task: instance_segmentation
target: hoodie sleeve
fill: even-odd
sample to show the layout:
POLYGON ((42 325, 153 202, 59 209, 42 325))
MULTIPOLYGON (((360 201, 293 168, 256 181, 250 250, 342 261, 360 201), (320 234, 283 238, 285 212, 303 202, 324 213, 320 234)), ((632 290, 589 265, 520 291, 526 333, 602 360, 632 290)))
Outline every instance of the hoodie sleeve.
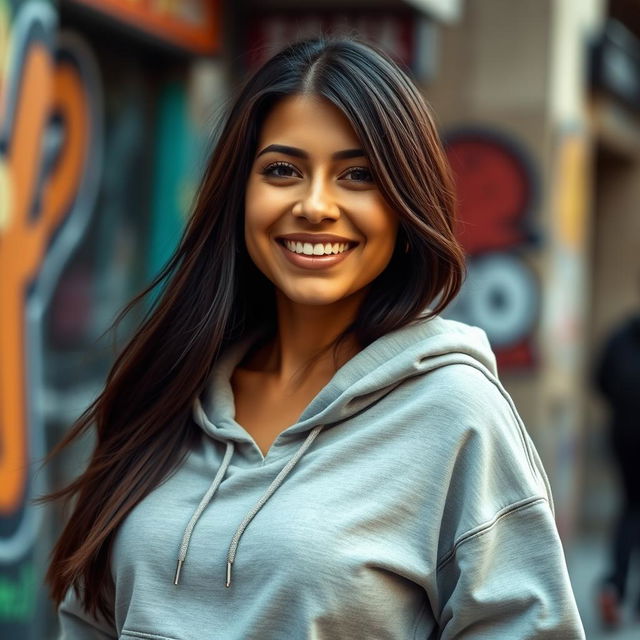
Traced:
POLYGON ((441 640, 461 640, 466 639, 517 640, 583 640, 585 636, 576 607, 564 561, 561 545, 549 505, 544 498, 532 498, 506 508, 496 515, 495 519, 471 532, 459 541, 449 557, 445 558, 439 568, 439 583, 443 605, 440 618, 441 640))
POLYGON ((443 400, 438 414, 440 426, 451 434, 447 444, 451 451, 443 484, 446 488, 443 499, 435 593, 432 600, 442 640, 581 640, 585 637, 570 584, 562 547, 553 515, 551 493, 542 464, 511 399, 497 379, 478 368, 451 366, 440 372, 438 382, 457 392, 441 393, 443 400))
POLYGON ((58 608, 58 614, 60 629, 58 640, 117 640, 118 635, 115 628, 102 619, 98 620, 85 611, 80 600, 71 587, 58 608))

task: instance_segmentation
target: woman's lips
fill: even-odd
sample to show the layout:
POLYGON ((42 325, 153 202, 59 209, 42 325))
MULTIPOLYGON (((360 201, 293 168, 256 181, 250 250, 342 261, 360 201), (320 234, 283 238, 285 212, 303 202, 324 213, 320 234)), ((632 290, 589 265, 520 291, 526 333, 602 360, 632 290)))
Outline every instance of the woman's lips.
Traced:
POLYGON ((282 252, 287 260, 296 266, 309 269, 324 269, 339 263, 345 259, 355 246, 348 249, 339 254, 323 255, 314 255, 298 254, 291 251, 280 242, 276 242, 282 252))

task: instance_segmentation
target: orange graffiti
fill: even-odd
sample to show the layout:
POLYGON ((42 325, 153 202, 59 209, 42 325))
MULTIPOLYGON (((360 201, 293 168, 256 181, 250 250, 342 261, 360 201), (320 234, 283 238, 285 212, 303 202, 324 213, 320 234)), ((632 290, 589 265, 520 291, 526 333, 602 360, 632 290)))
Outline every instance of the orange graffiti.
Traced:
POLYGON ((153 35, 162 41, 171 43, 198 54, 209 55, 218 52, 220 45, 220 0, 192 0, 188 2, 177 0, 169 2, 160 2, 148 0, 72 0, 77 4, 84 5, 90 8, 114 17, 119 22, 131 25, 140 30, 153 35))
POLYGON ((53 236, 69 212, 81 178, 86 157, 89 123, 87 99, 79 76, 71 65, 63 62, 55 66, 50 53, 41 42, 33 42, 27 50, 21 72, 14 122, 4 160, 6 179, 10 192, 5 199, 9 214, 0 215, 0 272, 2 279, 0 290, 0 403, 0 515, 14 512, 24 499, 28 475, 28 420, 27 409, 29 397, 25 327, 25 313, 29 287, 36 279, 53 236), (55 113, 65 121, 65 142, 48 176, 42 175, 43 157, 43 136, 51 113, 55 113))

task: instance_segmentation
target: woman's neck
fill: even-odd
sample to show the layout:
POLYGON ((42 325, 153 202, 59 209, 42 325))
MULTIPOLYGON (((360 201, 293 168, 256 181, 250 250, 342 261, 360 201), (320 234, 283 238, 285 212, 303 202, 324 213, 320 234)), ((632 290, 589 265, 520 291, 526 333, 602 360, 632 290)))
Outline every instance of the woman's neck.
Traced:
POLYGON ((243 368, 259 371, 269 375, 273 380, 286 385, 290 381, 322 350, 327 349, 305 370, 305 376, 332 376, 335 371, 360 350, 354 337, 350 336, 341 346, 334 361, 334 348, 327 348, 354 320, 364 295, 349 297, 331 305, 321 306, 302 305, 294 303, 277 291, 276 302, 278 323, 275 336, 258 347, 243 363, 243 368))

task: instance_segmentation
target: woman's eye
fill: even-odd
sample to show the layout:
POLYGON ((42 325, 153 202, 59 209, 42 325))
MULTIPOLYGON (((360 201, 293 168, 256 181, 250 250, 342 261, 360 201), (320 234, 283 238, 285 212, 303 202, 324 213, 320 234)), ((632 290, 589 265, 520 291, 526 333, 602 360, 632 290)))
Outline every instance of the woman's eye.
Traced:
POLYGON ((298 173, 294 166, 285 162, 280 161, 271 164, 264 168, 261 173, 264 175, 269 177, 284 178, 294 177, 298 173))
POLYGON ((348 181, 361 182, 373 182, 373 177, 371 171, 367 168, 361 167, 357 167, 348 170, 343 176, 352 176, 348 181))

